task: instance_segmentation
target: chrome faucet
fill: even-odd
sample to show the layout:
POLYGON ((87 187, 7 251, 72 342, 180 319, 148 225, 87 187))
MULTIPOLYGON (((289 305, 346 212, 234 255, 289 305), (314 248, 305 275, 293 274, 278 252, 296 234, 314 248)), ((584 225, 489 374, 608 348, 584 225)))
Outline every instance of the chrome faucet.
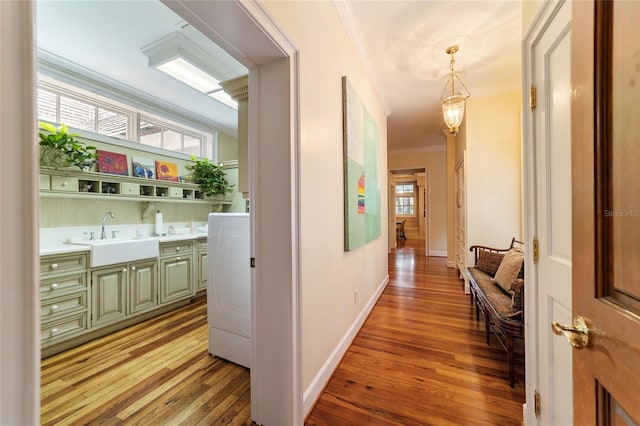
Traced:
POLYGON ((106 212, 103 216, 102 221, 101 240, 103 239, 107 239, 107 237, 105 231, 105 224, 108 216, 110 216, 113 220, 114 216, 112 212, 106 212))

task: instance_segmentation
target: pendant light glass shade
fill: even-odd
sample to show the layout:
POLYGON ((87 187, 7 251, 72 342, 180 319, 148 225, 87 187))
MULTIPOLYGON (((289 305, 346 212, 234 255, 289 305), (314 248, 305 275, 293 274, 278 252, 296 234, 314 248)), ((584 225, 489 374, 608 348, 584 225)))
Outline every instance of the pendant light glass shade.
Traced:
POLYGON ((460 95, 453 95, 441 101, 443 116, 445 123, 449 129, 449 132, 454 134, 458 132, 464 118, 465 106, 465 98, 460 95))

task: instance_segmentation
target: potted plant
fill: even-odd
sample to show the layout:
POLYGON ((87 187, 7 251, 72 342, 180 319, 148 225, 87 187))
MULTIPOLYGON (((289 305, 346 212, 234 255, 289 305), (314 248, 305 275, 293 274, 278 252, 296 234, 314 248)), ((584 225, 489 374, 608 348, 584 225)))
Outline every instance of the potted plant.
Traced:
POLYGON ((229 183, 224 172, 222 164, 217 164, 210 161, 206 158, 200 160, 193 156, 191 158, 194 163, 193 165, 187 165, 186 168, 193 172, 188 177, 192 182, 198 184, 205 195, 210 196, 219 195, 224 197, 227 193, 231 193, 234 186, 229 183))
POLYGON ((77 167, 83 170, 92 166, 95 162, 97 157, 96 152, 96 147, 92 146, 87 146, 75 138, 81 135, 69 133, 68 127, 63 123, 57 128, 49 123, 41 122, 39 123, 40 133, 39 131, 40 161, 41 166, 57 169, 67 167, 77 167))

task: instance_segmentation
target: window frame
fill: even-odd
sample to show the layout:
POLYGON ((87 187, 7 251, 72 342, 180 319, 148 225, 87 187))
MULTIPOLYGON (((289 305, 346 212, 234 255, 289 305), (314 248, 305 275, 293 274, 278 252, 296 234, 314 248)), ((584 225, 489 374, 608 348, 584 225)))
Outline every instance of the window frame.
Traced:
MULTIPOLYGON (((400 182, 396 182, 396 186, 395 199, 396 217, 407 218, 413 218, 417 217, 417 186, 416 181, 404 181, 400 182), (398 199, 412 199, 414 203, 408 205, 412 207, 413 213, 407 214, 402 213, 398 213, 398 199), (412 192, 398 192, 398 187, 402 186, 412 186, 412 192)), ((403 202, 402 207, 406 206, 403 202)))

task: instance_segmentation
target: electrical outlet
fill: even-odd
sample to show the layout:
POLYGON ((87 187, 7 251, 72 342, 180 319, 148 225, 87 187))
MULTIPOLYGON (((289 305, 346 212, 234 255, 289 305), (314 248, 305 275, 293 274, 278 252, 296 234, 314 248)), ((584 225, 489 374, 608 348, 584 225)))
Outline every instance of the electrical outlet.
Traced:
POLYGON ((357 303, 358 291, 357 289, 354 289, 354 304, 356 304, 357 303))

